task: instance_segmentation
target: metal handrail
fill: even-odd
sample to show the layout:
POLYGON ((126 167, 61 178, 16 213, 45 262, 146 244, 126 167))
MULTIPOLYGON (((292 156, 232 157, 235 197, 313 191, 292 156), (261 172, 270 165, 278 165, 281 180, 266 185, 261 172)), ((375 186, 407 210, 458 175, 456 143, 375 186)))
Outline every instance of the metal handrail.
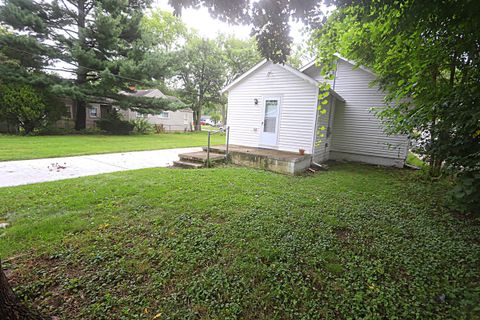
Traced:
POLYGON ((226 146, 225 159, 228 160, 229 144, 229 137, 230 127, 228 126, 227 125, 226 130, 222 130, 208 131, 208 138, 207 153, 207 157, 206 164, 209 169, 210 165, 210 157, 211 139, 211 134, 221 133, 226 132, 226 146))

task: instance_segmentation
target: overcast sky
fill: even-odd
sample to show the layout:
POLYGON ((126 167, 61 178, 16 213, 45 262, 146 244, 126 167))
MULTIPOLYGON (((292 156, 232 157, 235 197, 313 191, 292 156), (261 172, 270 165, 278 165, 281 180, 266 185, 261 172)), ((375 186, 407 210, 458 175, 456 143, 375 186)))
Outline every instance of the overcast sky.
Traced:
MULTIPOLYGON (((211 17, 206 8, 202 7, 198 9, 184 9, 182 12, 181 20, 189 27, 196 30, 201 36, 209 38, 214 38, 219 34, 233 35, 237 38, 245 39, 250 38, 251 26, 247 25, 231 25, 211 17)), ((301 44, 307 41, 308 37, 302 33, 303 24, 300 22, 291 22, 290 36, 292 37, 295 44, 301 44)), ((154 0, 153 7, 166 11, 173 12, 173 8, 168 4, 168 0, 154 0)), ((66 78, 71 78, 75 75, 69 73, 58 71, 57 73, 66 78)), ((72 66, 59 62, 55 66, 67 69, 72 66)))
MULTIPOLYGON (((189 27, 197 30, 201 36, 209 38, 215 38, 219 33, 228 34, 232 34, 239 38, 245 39, 250 37, 251 26, 245 25, 231 25, 211 17, 206 8, 202 7, 198 9, 183 9, 181 18, 184 23, 189 27)), ((301 43, 306 41, 306 37, 302 35, 301 29, 302 31, 303 24, 291 22, 291 30, 290 36, 293 37, 295 43, 301 43)), ((153 6, 165 11, 173 12, 173 8, 168 5, 168 0, 156 0, 153 6)))

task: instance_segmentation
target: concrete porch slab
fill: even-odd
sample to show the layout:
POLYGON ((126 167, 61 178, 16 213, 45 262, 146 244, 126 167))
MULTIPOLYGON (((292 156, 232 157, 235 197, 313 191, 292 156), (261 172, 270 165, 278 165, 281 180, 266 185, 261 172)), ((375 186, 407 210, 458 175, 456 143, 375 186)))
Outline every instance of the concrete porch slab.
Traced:
MULTIPOLYGON (((311 165, 312 156, 308 154, 302 155, 293 152, 289 152, 271 149, 250 147, 235 145, 229 145, 229 156, 232 163, 243 166, 267 170, 284 174, 297 175, 305 171, 311 165)), ((224 153, 226 152, 226 145, 211 146, 211 152, 224 153)))
MULTIPOLYGON (((251 147, 236 145, 229 145, 229 153, 234 152, 250 154, 259 156, 268 157, 273 159, 291 161, 302 161, 306 157, 311 155, 301 155, 298 153, 284 151, 272 149, 251 147)), ((226 149, 226 145, 217 145, 211 147, 211 151, 216 152, 225 153, 226 149)))
MULTIPOLYGON (((179 154, 179 158, 182 159, 200 162, 205 162, 207 159, 207 152, 203 151, 199 151, 197 152, 185 153, 179 154)), ((209 156, 211 162, 219 162, 223 161, 226 157, 222 154, 216 153, 211 152, 209 156)))

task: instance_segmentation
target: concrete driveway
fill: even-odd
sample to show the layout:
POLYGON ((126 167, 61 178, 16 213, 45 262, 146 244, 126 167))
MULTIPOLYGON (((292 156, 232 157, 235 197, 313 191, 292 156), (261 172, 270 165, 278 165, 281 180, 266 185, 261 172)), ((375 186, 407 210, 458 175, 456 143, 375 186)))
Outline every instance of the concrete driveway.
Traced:
POLYGON ((147 151, 117 153, 68 157, 12 161, 0 162, 0 187, 14 186, 42 182, 60 180, 111 172, 131 170, 144 168, 165 167, 170 166, 174 160, 178 160, 178 154, 189 152, 202 151, 200 147, 171 149, 147 151))

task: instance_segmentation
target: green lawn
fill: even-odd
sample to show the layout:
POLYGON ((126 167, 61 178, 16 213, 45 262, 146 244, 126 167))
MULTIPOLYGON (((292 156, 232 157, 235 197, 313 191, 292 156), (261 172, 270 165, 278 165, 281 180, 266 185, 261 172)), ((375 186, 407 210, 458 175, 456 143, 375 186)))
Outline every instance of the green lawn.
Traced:
POLYGON ((426 165, 424 161, 423 161, 415 154, 411 152, 409 152, 407 156, 406 162, 411 165, 421 168, 426 165))
MULTIPOLYGON (((207 145, 207 132, 202 132, 198 133, 177 133, 142 135, 116 136, 102 135, 81 135, 59 136, 22 136, 0 135, 0 161, 69 156, 118 152, 163 149, 200 146, 207 145)), ((212 144, 221 144, 225 142, 225 135, 216 134, 212 136, 212 144)))
POLYGON ((38 306, 47 314, 65 319, 233 319, 477 319, 480 315, 480 225, 478 220, 463 218, 443 208, 446 182, 427 183, 420 179, 418 172, 359 165, 331 165, 331 171, 300 177, 292 177, 244 168, 230 167, 198 170, 148 169, 25 186, 0 189, 0 216, 12 224, 0 233, 0 256, 8 259, 5 265, 20 297, 38 306))

